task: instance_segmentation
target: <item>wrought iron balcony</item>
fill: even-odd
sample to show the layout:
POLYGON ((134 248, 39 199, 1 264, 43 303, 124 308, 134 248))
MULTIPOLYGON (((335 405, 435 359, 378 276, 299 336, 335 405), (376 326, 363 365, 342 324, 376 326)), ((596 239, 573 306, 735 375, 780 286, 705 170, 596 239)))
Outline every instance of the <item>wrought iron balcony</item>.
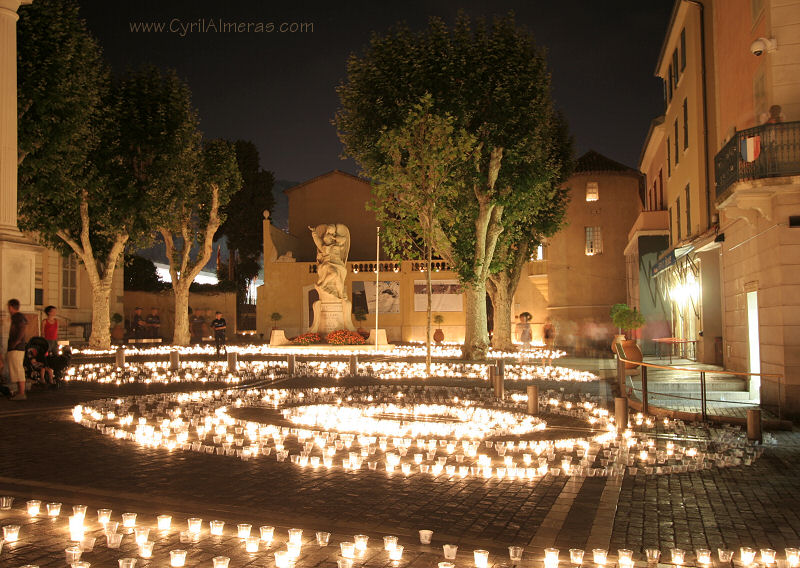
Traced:
POLYGON ((737 132, 715 157, 716 196, 718 201, 732 185, 736 182, 794 175, 800 175, 800 121, 773 124, 766 124, 737 132))

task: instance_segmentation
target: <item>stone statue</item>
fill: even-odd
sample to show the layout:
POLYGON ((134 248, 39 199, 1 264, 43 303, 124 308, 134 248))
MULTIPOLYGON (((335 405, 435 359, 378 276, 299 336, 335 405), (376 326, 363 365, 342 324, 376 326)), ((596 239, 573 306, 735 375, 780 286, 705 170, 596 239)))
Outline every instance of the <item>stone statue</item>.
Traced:
POLYGON ((317 271, 318 277, 316 288, 322 302, 347 300, 347 296, 344 284, 347 272, 346 266, 350 245, 350 232, 345 224, 322 224, 315 227, 309 227, 317 249, 317 271))
POLYGON ((355 330, 352 321, 352 304, 348 297, 345 281, 347 274, 347 262, 350 245, 350 232, 345 224, 321 224, 314 227, 308 226, 317 249, 317 270, 318 278, 315 287, 320 298, 313 306, 314 319, 309 331, 322 334, 339 329, 355 330))

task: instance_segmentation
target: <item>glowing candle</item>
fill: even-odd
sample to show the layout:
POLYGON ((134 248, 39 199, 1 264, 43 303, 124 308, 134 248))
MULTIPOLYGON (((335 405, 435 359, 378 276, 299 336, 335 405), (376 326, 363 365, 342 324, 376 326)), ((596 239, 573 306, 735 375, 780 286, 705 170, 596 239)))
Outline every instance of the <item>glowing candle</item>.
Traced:
POLYGON ((250 536, 252 525, 250 524, 237 524, 237 534, 238 538, 242 539, 246 539, 250 536))
POLYGON ((260 537, 262 541, 266 542, 268 546, 273 541, 275 526, 261 526, 259 530, 260 530, 260 537))
POLYGON ((488 551, 479 549, 480 550, 474 550, 474 564, 476 568, 488 568, 488 559, 489 553, 488 551))
POLYGON ((111 509, 97 509, 97 521, 105 528, 109 522, 111 517, 112 511, 111 509))
POLYGON ((14 542, 18 541, 19 536, 20 526, 18 525, 7 525, 3 527, 3 539, 7 542, 14 542))
POLYGON ((123 528, 130 529, 135 527, 136 523, 137 513, 123 513, 122 516, 123 528))
POLYGON ((249 553, 254 553, 258 552, 259 548, 260 536, 248 536, 244 539, 245 541, 245 551, 249 553))
POLYGON ((578 566, 582 565, 584 554, 584 549, 570 549, 570 562, 574 565, 578 566))
POLYGON ((40 511, 41 505, 41 501, 37 500, 31 500, 26 503, 27 508, 27 512, 29 516, 34 517, 38 515, 40 511))
POLYGON ((157 517, 157 527, 159 531, 169 531, 171 527, 172 516, 164 514, 157 517))
POLYGON ((225 522, 218 520, 212 520, 210 523, 210 534, 216 536, 222 536, 223 534, 224 526, 225 522))
POLYGON ((389 558, 391 561, 398 562, 402 559, 402 556, 404 547, 401 545, 396 545, 395 548, 389 551, 389 558))
POLYGON ((170 551, 170 565, 176 568, 183 567, 185 564, 187 552, 186 550, 176 549, 170 551))

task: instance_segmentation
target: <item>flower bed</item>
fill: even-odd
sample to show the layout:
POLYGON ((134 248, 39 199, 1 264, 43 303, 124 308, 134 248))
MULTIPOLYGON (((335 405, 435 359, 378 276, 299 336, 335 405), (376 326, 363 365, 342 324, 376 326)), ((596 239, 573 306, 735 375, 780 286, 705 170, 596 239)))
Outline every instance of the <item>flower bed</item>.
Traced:
POLYGON ((298 345, 308 345, 322 343, 322 339, 320 335, 316 333, 306 333, 296 337, 292 339, 292 343, 298 345))
POLYGON ((329 333, 326 338, 326 343, 334 345, 362 345, 366 344, 366 340, 357 332, 342 330, 336 330, 329 333))

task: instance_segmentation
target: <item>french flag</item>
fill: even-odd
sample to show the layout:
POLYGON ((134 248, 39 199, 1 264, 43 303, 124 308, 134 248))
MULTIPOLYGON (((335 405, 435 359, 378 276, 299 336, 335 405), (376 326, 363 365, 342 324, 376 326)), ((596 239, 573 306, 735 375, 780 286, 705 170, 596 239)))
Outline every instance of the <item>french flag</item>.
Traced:
POLYGON ((748 163, 756 160, 760 154, 760 136, 744 137, 740 143, 740 148, 742 159, 748 163))

